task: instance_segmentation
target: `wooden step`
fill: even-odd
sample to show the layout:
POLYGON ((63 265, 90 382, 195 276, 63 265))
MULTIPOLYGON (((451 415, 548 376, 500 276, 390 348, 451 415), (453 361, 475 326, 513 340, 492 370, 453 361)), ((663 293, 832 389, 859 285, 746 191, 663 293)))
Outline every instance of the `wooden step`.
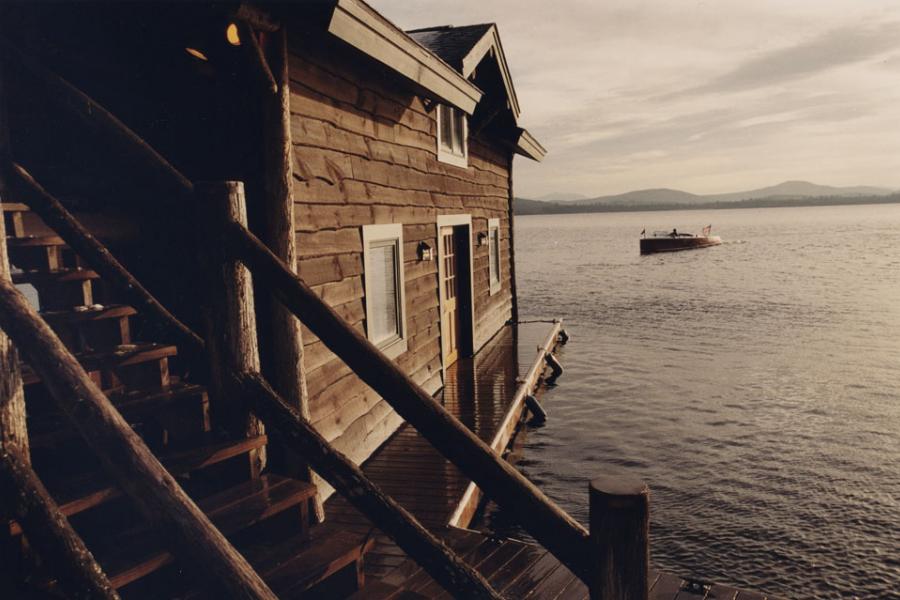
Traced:
POLYGON ((54 330, 68 349, 76 353, 110 348, 131 343, 130 317, 138 313, 133 307, 125 305, 96 305, 81 306, 66 310, 41 311, 41 315, 54 330))
MULTIPOLYGON (((148 390, 124 391, 107 394, 108 398, 125 418, 131 423, 146 417, 160 416, 175 403, 180 404, 192 399, 197 399, 200 405, 202 423, 201 428, 204 432, 209 430, 207 409, 208 401, 205 387, 190 383, 176 382, 167 387, 148 390)), ((67 417, 57 412, 50 412, 28 422, 29 442, 32 451, 57 447, 76 438, 78 434, 71 425, 67 417)))
POLYGON ((312 528, 308 540, 290 540, 273 548, 262 542, 260 549, 250 548, 242 550, 245 556, 281 600, 287 600, 300 597, 306 591, 345 569, 356 564, 352 589, 357 589, 363 585, 361 563, 362 557, 371 547, 373 540, 362 540, 358 534, 345 531, 334 526, 323 525, 312 528))
POLYGON ((81 268, 66 268, 68 269, 45 270, 36 269, 32 270, 22 271, 12 273, 12 279, 14 284, 31 284, 36 286, 50 284, 77 282, 99 279, 99 275, 93 270, 81 268))
MULTIPOLYGON (((293 508, 298 508, 309 503, 316 491, 312 484, 270 474, 245 483, 200 501, 198 505, 225 536, 234 535, 293 508)), ((152 573, 175 560, 173 555, 160 544, 158 539, 146 530, 127 533, 110 541, 108 550, 112 553, 107 559, 103 550, 99 550, 100 561, 111 582, 116 588, 120 588, 152 573)))
MULTIPOLYGON (((112 373, 116 370, 152 362, 159 362, 177 355, 177 346, 151 343, 141 343, 121 347, 111 351, 79 353, 75 356, 87 373, 102 372, 107 375, 112 373)), ((22 379, 25 386, 36 384, 40 382, 40 376, 25 363, 22 367, 22 379)), ((161 381, 157 385, 164 386, 167 382, 168 374, 160 372, 161 381)), ((114 387, 110 381, 104 381, 104 387, 114 387)))
POLYGON ((90 307, 77 307, 70 310, 46 311, 40 314, 51 326, 60 325, 71 325, 95 321, 132 316, 137 314, 137 310, 130 306, 126 305, 93 305, 90 307), (98 308, 93 308, 93 306, 98 306, 98 308))
POLYGON ((398 600, 401 598, 404 600, 430 600, 427 596, 392 585, 379 580, 372 581, 368 580, 362 588, 347 599, 348 600, 398 600))
POLYGON ((28 235, 20 237, 11 237, 7 239, 7 244, 10 249, 17 248, 54 247, 64 247, 68 245, 59 235, 28 235))
POLYGON ((93 284, 99 280, 98 274, 92 270, 80 268, 55 268, 60 266, 62 260, 56 256, 54 268, 35 268, 34 261, 29 264, 21 263, 17 266, 25 266, 27 270, 13 273, 12 278, 14 283, 32 285, 37 292, 39 306, 41 310, 69 310, 76 306, 89 305, 94 304, 94 293, 93 284))
MULTIPOLYGON (((93 472, 57 482, 44 480, 45 484, 56 501, 63 515, 69 517, 100 505, 111 500, 122 496, 122 491, 102 473, 93 472)), ((160 461, 173 476, 179 476, 211 466, 263 447, 267 442, 267 437, 263 435, 244 439, 226 441, 205 445, 194 449, 177 451, 159 456, 160 461)), ((10 521, 10 534, 17 535, 21 533, 21 527, 14 521, 10 521)))

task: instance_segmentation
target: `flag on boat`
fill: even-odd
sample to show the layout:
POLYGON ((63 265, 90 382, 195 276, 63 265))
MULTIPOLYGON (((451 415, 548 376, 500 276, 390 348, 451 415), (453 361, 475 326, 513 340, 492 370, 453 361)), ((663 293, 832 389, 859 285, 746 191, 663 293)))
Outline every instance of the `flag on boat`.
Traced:
POLYGON ((711 225, 707 225, 707 226, 703 228, 702 232, 704 237, 708 237, 711 231, 711 225))

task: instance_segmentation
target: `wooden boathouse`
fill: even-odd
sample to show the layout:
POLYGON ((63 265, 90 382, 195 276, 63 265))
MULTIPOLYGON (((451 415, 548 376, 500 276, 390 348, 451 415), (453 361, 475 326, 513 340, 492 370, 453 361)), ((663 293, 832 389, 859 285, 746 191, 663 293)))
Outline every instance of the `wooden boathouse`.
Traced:
POLYGON ((546 150, 520 124, 520 110, 496 24, 402 31, 361 0, 309 0, 289 2, 1 3, 0 12, 0 317, 0 596, 16 598, 648 598, 750 598, 754 595, 660 574, 649 566, 647 487, 623 478, 598 479, 591 485, 591 530, 576 522, 501 457, 527 411, 541 412, 533 395, 552 368, 561 322, 520 323, 517 308, 512 209, 514 156, 540 161, 546 150), (466 529, 483 496, 511 510, 540 545, 501 540, 466 529))

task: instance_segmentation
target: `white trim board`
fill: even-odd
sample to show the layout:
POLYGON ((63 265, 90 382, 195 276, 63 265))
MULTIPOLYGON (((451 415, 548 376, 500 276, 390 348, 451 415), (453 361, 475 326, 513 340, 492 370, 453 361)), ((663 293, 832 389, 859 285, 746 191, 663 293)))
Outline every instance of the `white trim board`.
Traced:
POLYGON ((328 32, 399 73, 448 103, 457 107, 467 114, 472 114, 483 93, 478 87, 471 83, 452 67, 422 46, 380 14, 360 0, 337 0, 328 25, 328 32))
POLYGON ((388 358, 396 358, 408 350, 408 337, 405 286, 406 286, 403 250, 404 241, 403 232, 403 225, 399 223, 388 224, 368 225, 362 226, 363 255, 364 267, 363 277, 364 285, 364 301, 366 317, 366 337, 369 338, 369 325, 371 321, 372 307, 369 301, 370 277, 372 272, 370 266, 371 255, 369 248, 372 242, 397 240, 397 284, 399 288, 398 300, 399 306, 399 338, 391 339, 378 347, 388 358))
MULTIPOLYGON (((476 327, 475 314, 474 269, 474 254, 472 218, 470 214, 456 214, 452 215, 438 215, 436 221, 436 231, 438 271, 439 321, 444 311, 444 302, 440 287, 443 280, 443 251, 440 236, 440 229, 444 227, 467 226, 469 232, 468 236, 469 246, 469 268, 471 327, 471 340, 474 352, 476 327)), ((447 365, 444 350, 444 345, 442 340, 441 345, 441 365, 444 380, 447 365)))

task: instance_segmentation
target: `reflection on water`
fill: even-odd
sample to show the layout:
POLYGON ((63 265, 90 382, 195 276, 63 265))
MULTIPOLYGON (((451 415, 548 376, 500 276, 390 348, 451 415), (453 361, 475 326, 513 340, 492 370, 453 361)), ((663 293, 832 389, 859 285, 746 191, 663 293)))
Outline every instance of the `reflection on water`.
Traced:
MULTIPOLYGON (((587 481, 592 474, 622 469, 648 481, 653 493, 653 560, 664 568, 680 573, 794 597, 898 597, 900 586, 900 206, 871 206, 634 213, 522 217, 516 220, 518 286, 522 316, 563 316, 572 339, 560 356, 567 373, 543 399, 551 417, 544 427, 527 432, 521 469, 574 516, 587 522, 587 481), (726 243, 711 249, 639 257, 637 235, 643 229, 697 230, 709 222, 726 243)), ((522 536, 496 510, 489 515, 491 527, 522 536)))

